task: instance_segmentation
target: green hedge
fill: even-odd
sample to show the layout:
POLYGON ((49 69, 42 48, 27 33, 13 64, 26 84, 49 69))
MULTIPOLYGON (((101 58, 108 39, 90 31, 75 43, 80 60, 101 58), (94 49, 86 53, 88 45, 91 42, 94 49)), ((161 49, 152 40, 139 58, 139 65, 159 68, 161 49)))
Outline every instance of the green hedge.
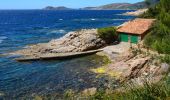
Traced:
POLYGON ((112 43, 113 42, 117 39, 116 28, 114 27, 107 27, 103 28, 99 28, 98 30, 98 33, 99 37, 106 41, 108 43, 112 43))

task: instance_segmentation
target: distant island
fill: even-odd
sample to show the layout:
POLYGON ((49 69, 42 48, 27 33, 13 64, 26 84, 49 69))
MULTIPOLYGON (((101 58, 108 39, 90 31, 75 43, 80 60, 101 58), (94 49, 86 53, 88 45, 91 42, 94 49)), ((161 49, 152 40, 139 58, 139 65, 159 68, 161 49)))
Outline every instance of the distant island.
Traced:
MULTIPOLYGON (((147 8, 147 3, 146 5, 145 1, 141 2, 135 3, 134 4, 128 3, 114 3, 100 6, 94 7, 88 7, 73 9, 75 8, 70 8, 63 6, 56 7, 50 6, 48 6, 42 9, 47 10, 136 10, 140 9, 147 8)), ((155 5, 159 0, 148 0, 151 1, 151 5, 155 5)))
POLYGON ((47 10, 74 10, 72 8, 68 8, 63 6, 56 7, 50 6, 48 6, 42 9, 47 10))

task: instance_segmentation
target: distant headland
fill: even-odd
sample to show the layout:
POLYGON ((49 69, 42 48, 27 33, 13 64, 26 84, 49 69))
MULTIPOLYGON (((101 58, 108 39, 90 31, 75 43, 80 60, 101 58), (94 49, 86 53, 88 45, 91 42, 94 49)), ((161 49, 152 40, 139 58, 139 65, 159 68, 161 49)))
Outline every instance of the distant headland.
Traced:
MULTIPOLYGON (((99 6, 95 7, 88 7, 80 8, 74 9, 76 8, 70 8, 63 6, 54 7, 52 6, 48 6, 42 9, 47 10, 135 10, 147 8, 147 4, 143 1, 144 2, 138 2, 133 4, 129 3, 115 3, 104 5, 99 6)), ((154 5, 159 1, 157 0, 149 0, 153 2, 150 4, 154 5)))

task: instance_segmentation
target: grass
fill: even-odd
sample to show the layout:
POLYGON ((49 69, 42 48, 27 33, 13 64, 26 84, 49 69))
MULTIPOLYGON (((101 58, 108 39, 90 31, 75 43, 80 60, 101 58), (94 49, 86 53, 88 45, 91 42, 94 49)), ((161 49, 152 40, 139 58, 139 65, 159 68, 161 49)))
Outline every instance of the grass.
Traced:
POLYGON ((92 95, 91 100, 170 100, 170 81, 168 80, 166 81, 162 81, 158 83, 152 84, 154 83, 150 84, 149 82, 145 82, 143 87, 136 86, 131 84, 132 85, 127 85, 125 86, 125 90, 124 92, 120 92, 119 90, 119 92, 115 91, 109 94, 102 90, 98 92, 93 96, 92 95))

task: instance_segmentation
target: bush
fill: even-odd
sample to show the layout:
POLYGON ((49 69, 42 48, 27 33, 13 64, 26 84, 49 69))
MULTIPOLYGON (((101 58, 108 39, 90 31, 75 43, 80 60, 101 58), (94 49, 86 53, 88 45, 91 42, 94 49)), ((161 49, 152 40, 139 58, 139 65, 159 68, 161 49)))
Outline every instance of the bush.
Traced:
POLYGON ((162 57, 161 56, 161 61, 167 63, 169 63, 170 65, 170 55, 166 55, 162 57))
POLYGON ((100 91, 93 96, 90 100, 169 100, 170 98, 170 88, 169 79, 166 80, 168 81, 163 81, 156 83, 150 83, 146 81, 144 84, 144 86, 142 87, 139 86, 134 84, 130 84, 125 86, 125 90, 123 92, 119 91, 115 91, 115 92, 109 94, 104 92, 100 92, 100 91))
POLYGON ((147 12, 140 17, 151 18, 149 17, 154 18, 158 19, 157 20, 157 24, 156 22, 155 25, 151 30, 151 31, 146 37, 144 41, 144 45, 151 48, 152 49, 158 51, 160 53, 166 54, 170 54, 170 41, 169 43, 170 35, 170 0, 160 0, 160 1, 156 6, 149 9, 148 12, 147 12))
POLYGON ((157 22, 154 27, 153 27, 151 31, 146 37, 144 40, 144 43, 146 47, 150 47, 150 48, 159 52, 159 53, 170 54, 170 41, 169 43, 170 35, 170 30, 168 26, 167 26, 161 22, 157 22))
POLYGON ((158 11, 157 7, 153 6, 155 7, 150 7, 148 10, 148 11, 138 17, 142 18, 156 18, 156 17, 159 13, 159 9, 158 11))
POLYGON ((98 33, 99 37, 106 41, 106 43, 111 43, 115 41, 116 39, 117 41, 116 28, 114 27, 107 27, 105 28, 100 28, 98 29, 98 33))

